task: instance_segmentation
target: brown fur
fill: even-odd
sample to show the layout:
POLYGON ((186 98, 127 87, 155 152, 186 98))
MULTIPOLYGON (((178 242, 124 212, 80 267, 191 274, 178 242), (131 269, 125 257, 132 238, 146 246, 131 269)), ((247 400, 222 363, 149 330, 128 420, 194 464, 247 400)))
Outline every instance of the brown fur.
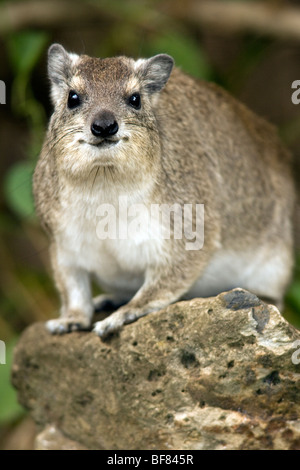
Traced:
MULTIPOLYGON (((291 274, 293 253, 292 222, 294 191, 290 166, 290 156, 279 140, 273 127, 215 85, 193 79, 174 67, 169 79, 171 59, 163 55, 154 64, 146 62, 139 66, 126 57, 107 59, 99 59, 82 56, 72 62, 61 46, 54 45, 49 54, 49 72, 52 84, 55 108, 34 177, 34 191, 37 210, 51 241, 56 282, 61 293, 63 306, 61 321, 48 328, 55 333, 90 326, 92 311, 90 303, 85 311, 76 312, 70 307, 72 294, 67 284, 77 278, 76 268, 71 272, 60 263, 61 242, 66 206, 72 210, 72 195, 79 190, 87 205, 83 212, 88 214, 92 207, 88 197, 97 198, 97 194, 112 203, 119 194, 137 195, 137 199, 145 204, 202 203, 205 208, 205 242, 202 250, 188 252, 184 247, 186 239, 165 241, 164 248, 159 259, 150 259, 143 275, 146 279, 132 300, 95 328, 96 332, 103 337, 135 319, 169 304, 188 294, 192 286, 219 252, 248 254, 250 264, 253 254, 259 249, 261 253, 261 263, 272 266, 272 258, 279 257, 278 271, 274 275, 274 289, 262 281, 255 293, 261 296, 271 297, 280 305, 291 274), (80 143, 73 143, 77 131, 87 135, 94 117, 104 110, 111 112, 131 135, 122 144, 122 150, 105 165, 93 165, 82 158, 80 143), (73 113, 66 106, 67 95, 76 82, 76 92, 82 95, 82 105, 73 113), (136 91, 141 93, 142 105, 140 112, 133 112, 126 102, 126 96, 136 91)), ((123 284, 119 279, 115 287, 103 277, 101 284, 128 300, 125 271, 123 284)), ((228 287, 248 287, 248 285, 231 285, 229 278, 228 287)), ((86 288, 81 296, 90 298, 86 288)), ((128 269, 127 277, 136 275, 128 269)), ((86 277, 82 277, 80 283, 87 283, 86 277)))

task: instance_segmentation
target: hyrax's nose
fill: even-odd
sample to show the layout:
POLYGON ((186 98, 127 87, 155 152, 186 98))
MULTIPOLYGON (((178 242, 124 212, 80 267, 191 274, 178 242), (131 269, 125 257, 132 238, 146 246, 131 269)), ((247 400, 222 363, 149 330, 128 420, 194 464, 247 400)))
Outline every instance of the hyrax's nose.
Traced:
POLYGON ((114 115, 108 111, 104 111, 96 116, 91 126, 91 131, 94 136, 104 138, 109 137, 115 135, 118 131, 119 127, 114 115))

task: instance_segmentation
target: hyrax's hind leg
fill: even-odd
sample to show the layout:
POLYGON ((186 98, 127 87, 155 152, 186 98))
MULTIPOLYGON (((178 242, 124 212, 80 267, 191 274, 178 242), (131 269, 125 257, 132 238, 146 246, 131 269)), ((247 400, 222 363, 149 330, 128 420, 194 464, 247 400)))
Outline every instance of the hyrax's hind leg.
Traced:
POLYGON ((258 296, 264 303, 275 305, 279 311, 282 311, 284 306, 284 294, 291 280, 293 264, 293 252, 287 246, 279 246, 272 249, 268 256, 266 255, 265 257, 247 279, 244 287, 258 296))

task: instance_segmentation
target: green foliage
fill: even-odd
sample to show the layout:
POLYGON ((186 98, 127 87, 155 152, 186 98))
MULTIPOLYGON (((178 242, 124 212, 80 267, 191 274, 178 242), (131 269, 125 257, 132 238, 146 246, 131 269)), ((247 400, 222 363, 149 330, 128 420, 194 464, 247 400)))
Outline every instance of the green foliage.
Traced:
POLYGON ((16 392, 12 386, 10 382, 10 378, 13 356, 13 349, 15 345, 16 341, 14 340, 9 342, 6 346, 6 364, 0 364, 0 426, 10 421, 15 420, 21 416, 24 412, 23 408, 18 404, 17 399, 16 392))
POLYGON ((146 51, 151 55, 159 53, 167 53, 173 57, 177 66, 181 67, 184 71, 198 78, 209 80, 212 74, 211 68, 199 44, 188 34, 175 31, 172 31, 168 33, 154 37, 146 51))
POLYGON ((48 39, 48 35, 43 32, 25 31, 18 33, 16 33, 10 37, 7 44, 10 58, 16 76, 28 79, 47 43, 48 39))
POLYGON ((224 86, 235 94, 242 88, 246 81, 248 76, 250 76, 253 71, 258 68, 263 61, 268 55, 272 46, 272 42, 269 38, 246 36, 244 40, 243 46, 239 54, 232 64, 229 65, 229 70, 228 77, 222 85, 224 86))
POLYGON ((22 218, 27 218, 34 213, 34 207, 32 191, 32 176, 34 168, 34 162, 28 161, 23 162, 18 162, 12 166, 6 177, 4 184, 4 193, 7 201, 10 207, 16 214, 22 218))
POLYGON ((48 40, 48 34, 40 31, 23 31, 14 34, 9 37, 7 44, 8 55, 14 72, 14 80, 12 85, 11 100, 12 109, 15 114, 25 118, 27 121, 31 131, 31 137, 28 149, 28 156, 32 158, 36 156, 41 146, 43 132, 46 120, 44 110, 41 104, 35 99, 31 85, 31 80, 33 71, 46 47, 48 40))
POLYGON ((40 150, 45 126, 46 118, 44 110, 41 104, 35 99, 32 88, 31 82, 33 71, 46 47, 48 40, 48 34, 40 31, 22 31, 22 32, 11 34, 7 41, 7 49, 9 58, 14 74, 14 79, 12 84, 11 101, 12 109, 15 115, 24 118, 28 125, 30 132, 29 143, 26 152, 29 161, 15 163, 10 169, 7 174, 4 183, 4 191, 7 203, 16 213, 21 218, 27 217, 32 214, 34 210, 31 185, 33 166, 33 161, 40 150))
MULTIPOLYGON (((38 126, 38 122, 44 122, 45 118, 42 106, 35 100, 30 82, 33 70, 41 56, 48 42, 48 34, 38 31, 22 31, 11 35, 7 41, 7 46, 8 54, 14 73, 14 80, 12 86, 11 100, 12 108, 16 115, 22 116, 30 120, 33 125, 38 126)), ((34 131, 38 130, 34 126, 34 131)))
POLYGON ((286 297, 286 301, 287 307, 285 315, 289 322, 293 323, 300 329, 300 254, 297 258, 295 266, 295 274, 292 282, 287 292, 286 297))

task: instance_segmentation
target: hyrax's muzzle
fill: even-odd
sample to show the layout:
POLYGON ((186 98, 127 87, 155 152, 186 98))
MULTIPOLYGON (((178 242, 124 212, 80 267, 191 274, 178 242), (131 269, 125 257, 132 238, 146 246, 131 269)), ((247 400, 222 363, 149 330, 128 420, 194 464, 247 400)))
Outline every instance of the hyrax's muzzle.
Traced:
POLYGON ((114 115, 112 112, 105 110, 100 112, 95 116, 91 125, 91 132, 95 137, 104 139, 109 138, 113 136, 118 132, 119 128, 118 124, 114 115))

